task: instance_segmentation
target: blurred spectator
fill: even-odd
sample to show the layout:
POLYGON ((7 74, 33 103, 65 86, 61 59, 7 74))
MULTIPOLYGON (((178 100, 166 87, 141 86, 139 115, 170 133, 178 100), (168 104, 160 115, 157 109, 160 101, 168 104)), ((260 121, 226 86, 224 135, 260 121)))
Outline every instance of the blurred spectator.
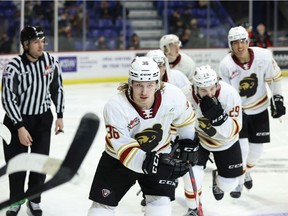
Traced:
POLYGON ((11 52, 11 48, 12 42, 8 36, 7 34, 3 34, 1 38, 0 39, 0 53, 2 54, 6 54, 11 52))
MULTIPOLYGON (((189 28, 191 17, 192 19, 192 16, 190 12, 190 9, 189 8, 185 8, 181 17, 182 20, 185 27, 186 28, 188 27, 189 28)), ((181 41, 183 42, 182 39, 181 41)))
POLYGON ((112 21, 113 17, 112 12, 110 9, 108 1, 104 1, 106 0, 100 2, 100 18, 103 19, 111 19, 112 21))
MULTIPOLYGON (((123 6, 121 2, 122 1, 116 1, 115 7, 112 8, 112 9, 114 16, 114 22, 118 19, 123 19, 123 6)), ((126 19, 128 18, 129 14, 129 10, 126 6, 125 11, 126 19)))
POLYGON ((189 31, 190 29, 190 37, 188 42, 187 43, 185 47, 188 48, 201 48, 206 47, 206 41, 203 34, 199 28, 198 26, 198 22, 196 18, 192 18, 190 22, 189 31))
POLYGON ((128 49, 132 50, 136 49, 140 49, 140 37, 135 33, 133 33, 130 39, 129 49, 128 47, 128 49))
MULTIPOLYGON (((82 37, 83 31, 83 12, 82 7, 77 7, 76 9, 76 13, 75 13, 71 15, 69 21, 70 19, 72 35, 75 39, 76 36, 77 38, 82 37)), ((86 19, 86 28, 88 25, 88 19, 86 19)))
POLYGON ((103 36, 99 36, 98 39, 95 44, 96 48, 96 50, 107 50, 109 49, 107 44, 106 41, 105 37, 103 36))
POLYGON ((208 2, 210 1, 207 0, 199 0, 198 3, 199 7, 202 8, 206 8, 208 6, 208 2))
POLYGON ((245 23, 241 25, 246 29, 247 33, 248 31, 249 42, 249 46, 256 46, 256 40, 255 36, 253 32, 253 28, 252 25, 249 24, 249 23, 245 23))
POLYGON ((188 42, 189 42, 191 34, 191 32, 189 28, 185 28, 183 32, 180 37, 180 41, 182 42, 182 45, 185 49, 186 47, 188 42))
POLYGON ((58 32, 59 42, 58 40, 59 47, 59 51, 69 51, 74 50, 74 45, 72 37, 71 26, 67 10, 66 8, 60 17, 60 18, 58 22, 58 32))
POLYGON ((169 18, 169 33, 171 33, 177 35, 181 35, 181 34, 184 30, 184 23, 182 19, 181 15, 178 9, 174 9, 173 12, 169 18))
POLYGON ((270 35, 269 32, 266 31, 266 29, 265 25, 261 23, 257 27, 256 42, 255 41, 256 45, 256 46, 264 48, 271 47, 272 45, 272 43, 270 39, 270 35))

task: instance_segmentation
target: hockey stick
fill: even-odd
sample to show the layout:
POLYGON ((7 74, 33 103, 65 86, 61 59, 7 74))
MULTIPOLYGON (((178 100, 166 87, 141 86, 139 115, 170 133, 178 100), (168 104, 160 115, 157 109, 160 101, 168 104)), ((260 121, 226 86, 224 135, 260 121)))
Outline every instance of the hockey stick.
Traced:
MULTIPOLYGON (((62 160, 55 158, 49 157, 48 155, 44 155, 35 153, 22 153, 9 160, 7 164, 0 168, 0 177, 6 174, 12 174, 16 172, 24 171, 28 171, 45 174, 48 175, 54 175, 59 169, 63 160, 62 160)), ((81 176, 83 176, 84 171, 80 168, 77 172, 72 181, 72 183, 76 184, 80 182, 81 176)))
POLYGON ((9 130, 4 124, 0 123, 0 137, 5 140, 6 143, 9 144, 10 144, 11 138, 11 134, 9 130))
POLYGON ((56 187, 71 180, 76 173, 85 157, 92 143, 98 130, 100 122, 99 117, 92 113, 87 113, 82 117, 81 121, 74 138, 64 160, 59 169, 56 173, 51 179, 40 186, 36 186, 32 188, 28 191, 15 197, 11 197, 10 199, 0 203, 0 210, 9 206, 15 203, 21 203, 25 202, 25 199, 31 199, 40 195, 41 193, 56 187))
POLYGON ((53 175, 58 171, 60 166, 63 161, 59 159, 53 158, 52 158, 47 155, 32 153, 22 153, 18 155, 17 155, 8 161, 6 165, 0 168, 0 177, 6 174, 12 174, 16 172, 25 171, 29 170, 30 171, 44 174, 53 175))
POLYGON ((196 181, 192 167, 192 164, 189 164, 189 173, 192 186, 197 208, 198 215, 200 216, 204 216, 203 210, 202 208, 202 204, 199 196, 198 193, 196 182, 196 181))

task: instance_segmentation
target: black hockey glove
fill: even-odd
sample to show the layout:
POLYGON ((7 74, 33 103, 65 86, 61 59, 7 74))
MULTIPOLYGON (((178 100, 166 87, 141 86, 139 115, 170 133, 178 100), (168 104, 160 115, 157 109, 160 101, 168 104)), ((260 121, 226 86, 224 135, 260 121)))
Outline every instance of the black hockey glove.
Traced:
POLYGON ((279 95, 274 95, 272 100, 272 98, 270 99, 271 115, 273 118, 277 118, 281 117, 281 116, 286 114, 286 108, 283 104, 284 98, 283 100, 283 96, 279 95), (274 99, 274 104, 273 102, 274 99), (274 105, 275 102, 275 107, 274 105))
POLYGON ((189 164, 185 162, 182 162, 173 158, 170 154, 159 154, 159 155, 155 152, 149 152, 151 153, 146 153, 146 158, 143 163, 142 168, 144 173, 148 175, 155 175, 159 176, 160 179, 176 179, 182 176, 188 172, 189 170, 189 164))
POLYGON ((204 96, 200 101, 200 106, 202 113, 204 117, 208 118, 213 126, 218 126, 220 125, 227 120, 228 116, 227 113, 225 113, 221 105, 221 104, 216 97, 212 98, 208 96, 204 96))
POLYGON ((174 157, 184 162, 190 162, 192 165, 193 166, 197 164, 198 160, 199 139, 199 138, 196 132, 194 140, 188 139, 183 139, 178 141, 179 144, 174 155, 174 157))

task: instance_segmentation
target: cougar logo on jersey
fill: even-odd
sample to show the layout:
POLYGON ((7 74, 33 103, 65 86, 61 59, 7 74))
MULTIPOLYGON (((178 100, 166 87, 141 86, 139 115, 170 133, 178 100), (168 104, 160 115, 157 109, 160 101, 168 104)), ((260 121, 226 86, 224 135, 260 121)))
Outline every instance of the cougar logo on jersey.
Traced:
POLYGON ((239 89, 239 93, 241 97, 247 97, 247 98, 252 96, 256 93, 258 85, 258 79, 256 74, 254 73, 253 73, 248 77, 244 77, 240 82, 239 89))
POLYGON ((149 152, 153 150, 158 144, 162 139, 163 133, 162 127, 161 124, 155 124, 152 128, 148 128, 143 130, 142 132, 136 134, 135 137, 135 138, 140 145, 141 149, 146 152, 149 152))
POLYGON ((107 189, 102 189, 102 196, 105 198, 111 194, 111 191, 107 189))
POLYGON ((204 117, 200 117, 202 118, 198 118, 199 126, 205 133, 211 137, 215 135, 217 131, 216 130, 211 124, 209 119, 204 117))

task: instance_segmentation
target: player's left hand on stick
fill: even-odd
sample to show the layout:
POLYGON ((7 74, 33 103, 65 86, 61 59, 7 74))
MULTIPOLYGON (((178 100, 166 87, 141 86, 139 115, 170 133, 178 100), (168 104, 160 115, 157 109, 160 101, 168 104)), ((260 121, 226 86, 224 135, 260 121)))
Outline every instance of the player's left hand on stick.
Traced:
POLYGON ((273 118, 277 118, 281 117, 281 116, 286 114, 286 108, 283 103, 284 101, 283 96, 279 95, 274 95, 272 99, 271 97, 271 115, 273 118))
POLYGON ((142 167, 144 174, 151 175, 158 175, 160 179, 176 179, 182 176, 188 172, 189 170, 189 165, 187 162, 183 162, 179 160, 175 159, 169 154, 159 154, 155 152, 146 152, 146 157, 143 163, 142 167))

